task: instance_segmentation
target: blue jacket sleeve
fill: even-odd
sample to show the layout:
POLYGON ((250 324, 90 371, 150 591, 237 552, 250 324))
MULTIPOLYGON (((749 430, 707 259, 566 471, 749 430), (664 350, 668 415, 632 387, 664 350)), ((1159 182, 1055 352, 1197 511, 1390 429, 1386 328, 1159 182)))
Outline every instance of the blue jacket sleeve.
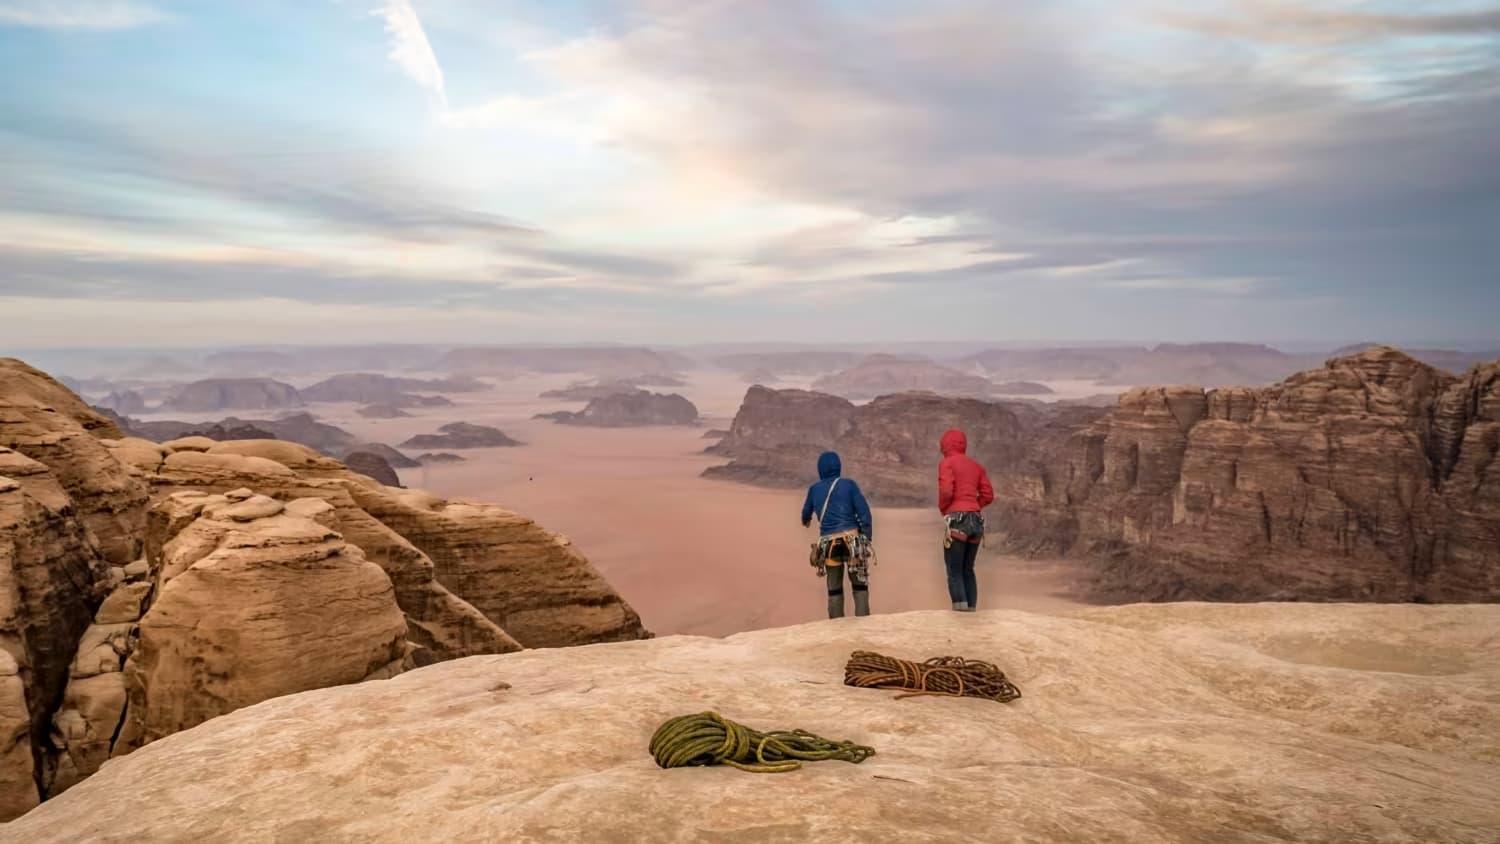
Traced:
POLYGON ((856 520, 860 531, 867 538, 873 539, 873 524, 872 515, 868 504, 862 492, 856 483, 850 482, 850 495, 856 520))
POLYGON ((809 486, 802 509, 801 518, 801 522, 804 527, 810 523, 815 505, 813 498, 813 492, 817 485, 809 486))

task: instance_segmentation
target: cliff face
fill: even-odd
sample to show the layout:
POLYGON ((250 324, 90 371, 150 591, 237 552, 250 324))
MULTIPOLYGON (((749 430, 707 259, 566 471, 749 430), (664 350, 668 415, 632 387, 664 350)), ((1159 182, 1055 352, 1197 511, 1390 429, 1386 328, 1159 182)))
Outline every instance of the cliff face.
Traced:
POLYGON ((102 772, 4 829, 14 840, 40 844, 86 841, 740 841, 801 842, 1027 841, 1492 842, 1500 821, 1500 608, 1488 606, 1354 606, 1173 604, 1100 608, 1061 618, 1006 611, 880 615, 740 634, 726 639, 675 636, 650 641, 480 657, 435 665, 390 679, 284 696, 216 719, 111 762, 102 772), (787 774, 747 774, 727 768, 658 769, 646 751, 654 729, 668 718, 706 709, 759 729, 796 728, 872 746, 877 754, 860 765, 821 761, 787 774), (977 698, 910 697, 842 685, 844 661, 858 648, 909 658, 956 654, 995 662, 1020 686, 1025 696, 1006 706, 977 698))
POLYGON ((1338 359, 1265 389, 1157 387, 1132 390, 1110 411, 1075 407, 1043 410, 927 396, 888 396, 858 409, 829 396, 751 389, 729 437, 711 450, 734 459, 709 475, 772 483, 806 482, 817 451, 837 448, 854 476, 879 503, 927 504, 933 493, 937 437, 951 425, 968 431, 972 455, 988 466, 998 494, 990 523, 997 539, 1014 550, 1076 553, 1098 561, 1096 589, 1104 596, 1131 599, 1458 601, 1496 600, 1500 589, 1500 362, 1478 367, 1463 377, 1449 376, 1388 347, 1338 359))
POLYGON ((305 446, 278 440, 229 441, 190 437, 162 444, 126 437, 62 386, 18 361, 0 359, 0 820, 9 818, 88 777, 107 759, 204 720, 277 694, 395 674, 411 666, 464 656, 649 636, 637 615, 566 540, 509 511, 385 486, 305 446))
POLYGON ((258 410, 303 407, 303 401, 295 388, 286 383, 264 378, 226 378, 198 381, 184 386, 163 404, 163 410, 187 412, 211 412, 223 410, 258 410))

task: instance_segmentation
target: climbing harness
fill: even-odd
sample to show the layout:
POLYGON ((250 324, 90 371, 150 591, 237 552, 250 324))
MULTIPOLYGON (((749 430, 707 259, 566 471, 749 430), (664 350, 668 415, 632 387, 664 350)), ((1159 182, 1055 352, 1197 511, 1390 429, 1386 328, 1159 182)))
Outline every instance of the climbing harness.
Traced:
POLYGON ((925 695, 978 697, 1005 703, 1021 698, 1021 691, 992 663, 952 656, 935 658, 919 663, 899 659, 867 651, 854 651, 845 667, 845 684, 856 687, 911 690, 908 694, 897 695, 897 699, 925 695))
POLYGON ((829 740, 803 730, 759 732, 712 711, 670 718, 657 729, 650 742, 649 750, 659 767, 668 768, 725 764, 751 773, 776 773, 798 770, 804 761, 840 760, 857 764, 876 754, 874 749, 848 741, 829 740))
POLYGON ((966 542, 983 545, 985 530, 984 520, 982 514, 971 512, 949 513, 943 517, 944 530, 943 537, 943 549, 949 549, 954 542, 966 542))

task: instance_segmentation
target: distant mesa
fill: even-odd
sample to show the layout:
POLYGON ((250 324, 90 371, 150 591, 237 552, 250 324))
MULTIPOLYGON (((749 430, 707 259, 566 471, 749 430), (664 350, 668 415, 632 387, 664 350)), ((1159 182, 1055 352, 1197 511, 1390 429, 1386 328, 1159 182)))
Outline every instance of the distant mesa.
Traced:
POLYGON ((855 400, 864 400, 887 394, 914 391, 928 391, 946 395, 981 397, 990 395, 994 386, 988 379, 956 370, 923 358, 909 358, 883 354, 869 355, 855 366, 838 373, 818 379, 813 386, 815 390, 855 400))
POLYGON ((359 416, 372 419, 390 419, 411 417, 413 415, 406 412, 394 404, 386 403, 381 403, 363 406, 356 411, 359 416))
POLYGON ((381 457, 391 466, 398 469, 418 467, 419 463, 398 450, 386 444, 365 442, 352 444, 344 448, 345 455, 357 452, 366 452, 375 454, 381 457))
POLYGON ((724 429, 711 429, 702 434, 702 439, 718 440, 728 436, 730 432, 724 429))
POLYGON ((343 456, 343 461, 350 470, 373 479, 386 486, 393 487, 401 487, 400 479, 395 470, 382 456, 369 451, 353 451, 343 456))
POLYGON ((418 396, 411 393, 475 392, 487 388, 488 384, 475 378, 464 376, 440 379, 425 379, 398 377, 369 373, 347 373, 334 376, 301 390, 302 399, 311 402, 350 402, 364 404, 389 404, 399 407, 451 405, 451 401, 439 396, 418 396))
POLYGON ((272 375, 292 374, 300 370, 297 359, 289 354, 266 350, 232 349, 211 354, 204 358, 203 364, 210 370, 217 373, 261 373, 272 375))
POLYGON ((124 415, 147 413, 148 405, 146 399, 138 392, 131 390, 113 391, 99 401, 98 405, 124 415))
POLYGON ((400 447, 415 449, 462 449, 518 446, 523 444, 507 435, 499 429, 493 427, 462 422, 454 422, 440 427, 437 434, 428 434, 415 436, 402 443, 400 447))
POLYGON ((169 411, 197 413, 227 410, 264 410, 302 407, 304 403, 298 391, 289 384, 267 378, 220 378, 193 382, 178 389, 163 403, 162 410, 169 411))
POLYGON ((633 381, 611 381, 576 383, 563 388, 548 390, 539 394, 539 398, 585 402, 618 394, 644 392, 633 381))
POLYGON ((761 368, 740 375, 742 380, 752 384, 769 385, 780 383, 783 380, 779 374, 769 369, 761 368))
POLYGON ((994 385, 993 391, 996 395, 1007 396, 1027 396, 1052 395, 1056 392, 1046 385, 1041 383, 1026 381, 1013 381, 994 385))
POLYGON ((421 454, 416 460, 421 465, 427 465, 448 464, 464 462, 467 459, 459 455, 447 452, 429 453, 421 454))
POLYGON ((664 394, 639 391, 630 393, 619 393, 594 399, 580 412, 561 411, 537 416, 562 424, 595 427, 634 427, 668 425, 697 425, 699 420, 699 411, 693 403, 679 394, 664 394))
POLYGON ((974 368, 999 381, 1025 380, 1038 381, 1085 380, 1103 385, 1190 384, 1208 387, 1236 385, 1265 385, 1322 363, 1323 356, 1294 356, 1261 344, 1229 343, 1163 344, 1153 347, 1119 346, 994 349, 971 355, 959 363, 974 368))

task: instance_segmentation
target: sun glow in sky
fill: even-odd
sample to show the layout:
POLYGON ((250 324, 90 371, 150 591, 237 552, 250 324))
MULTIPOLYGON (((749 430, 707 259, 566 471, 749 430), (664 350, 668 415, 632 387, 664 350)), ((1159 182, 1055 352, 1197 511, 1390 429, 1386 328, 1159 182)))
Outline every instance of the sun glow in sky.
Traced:
POLYGON ((0 0, 0 346, 383 340, 458 342, 957 339, 1492 340, 1500 308, 1500 4, 1472 2, 1290 2, 1286 0, 1062 0, 1058 3, 650 0, 533 3, 507 0, 280 0, 239 4, 147 0, 0 0))

